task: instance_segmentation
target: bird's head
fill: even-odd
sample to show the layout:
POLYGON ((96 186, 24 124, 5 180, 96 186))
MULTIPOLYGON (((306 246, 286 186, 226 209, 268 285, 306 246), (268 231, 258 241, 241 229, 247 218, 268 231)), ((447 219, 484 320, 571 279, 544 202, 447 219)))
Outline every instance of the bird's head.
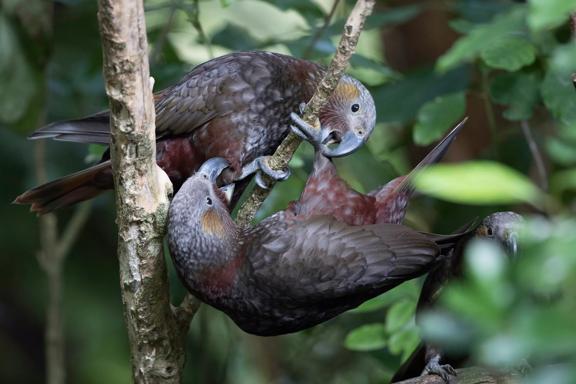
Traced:
POLYGON ((374 128, 376 121, 376 111, 373 98, 368 90, 357 80, 349 76, 344 75, 324 108, 320 111, 321 133, 322 141, 320 150, 326 157, 340 157, 350 154, 366 142, 374 128))
POLYGON ((197 228, 204 234, 223 237, 231 221, 228 208, 233 186, 218 188, 215 183, 218 177, 230 164, 224 158, 211 158, 205 162, 195 174, 185 181, 172 201, 169 214, 170 224, 183 230, 197 228))
POLYGON ((490 215, 485 218, 476 230, 476 235, 484 238, 493 239, 500 243, 510 255, 515 255, 518 250, 518 232, 524 220, 522 216, 514 212, 506 211, 508 212, 497 212, 490 215))

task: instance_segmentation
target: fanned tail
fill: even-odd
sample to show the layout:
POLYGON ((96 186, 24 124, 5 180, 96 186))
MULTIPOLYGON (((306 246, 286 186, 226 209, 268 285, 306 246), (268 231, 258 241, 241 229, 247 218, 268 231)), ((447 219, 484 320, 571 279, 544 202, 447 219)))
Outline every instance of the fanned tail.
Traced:
POLYGON ((110 161, 106 161, 92 167, 61 178, 36 187, 25 192, 17 197, 13 203, 20 204, 31 204, 31 211, 40 214, 48 213, 60 208, 69 206, 82 201, 90 199, 109 189, 113 188, 113 181, 110 161))

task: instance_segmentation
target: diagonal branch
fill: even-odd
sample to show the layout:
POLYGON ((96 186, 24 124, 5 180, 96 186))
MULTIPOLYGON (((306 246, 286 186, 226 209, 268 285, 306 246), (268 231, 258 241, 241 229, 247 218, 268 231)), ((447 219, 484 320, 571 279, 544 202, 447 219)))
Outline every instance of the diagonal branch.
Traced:
MULTIPOLYGON (((471 368, 457 369, 457 378, 454 382, 461 384, 519 384, 521 381, 521 375, 519 374, 491 371, 487 369, 475 367, 469 367, 471 368)), ((397 384, 445 384, 446 382, 438 375, 431 374, 410 379, 395 383, 397 384)))
MULTIPOLYGON (((354 52, 361 32, 363 28, 366 17, 371 14, 375 0, 358 0, 351 12, 345 24, 343 33, 335 55, 323 78, 320 82, 312 98, 305 108, 303 120, 312 126, 319 127, 318 113, 325 104, 335 89, 346 68, 351 57, 354 52)), ((270 189, 265 190, 256 186, 254 191, 241 208, 237 216, 237 223, 242 226, 246 226, 250 224, 261 205, 268 195, 274 183, 271 179, 266 179, 270 189)), ((270 164, 273 169, 286 169, 290 160, 302 140, 291 132, 288 135, 277 149, 271 159, 270 164)))

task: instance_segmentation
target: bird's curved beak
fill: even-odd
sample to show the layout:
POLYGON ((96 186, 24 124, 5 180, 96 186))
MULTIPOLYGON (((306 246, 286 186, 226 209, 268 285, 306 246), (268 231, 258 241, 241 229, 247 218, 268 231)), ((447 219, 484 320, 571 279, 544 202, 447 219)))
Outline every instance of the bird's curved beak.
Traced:
POLYGON ((204 162, 198 171, 198 174, 208 179, 210 182, 215 183, 218 177, 222 172, 225 169, 230 166, 230 163, 225 159, 221 157, 214 157, 204 162))
POLYGON ((517 232, 511 232, 507 237, 505 243, 506 248, 508 252, 509 252, 511 256, 516 256, 516 255, 518 251, 518 237, 516 233, 517 232))
POLYGON ((361 137, 351 131, 346 132, 340 139, 339 144, 335 147, 330 147, 329 145, 334 139, 335 132, 331 130, 323 129, 321 146, 320 150, 324 156, 332 158, 345 156, 355 151, 364 143, 367 136, 361 137))

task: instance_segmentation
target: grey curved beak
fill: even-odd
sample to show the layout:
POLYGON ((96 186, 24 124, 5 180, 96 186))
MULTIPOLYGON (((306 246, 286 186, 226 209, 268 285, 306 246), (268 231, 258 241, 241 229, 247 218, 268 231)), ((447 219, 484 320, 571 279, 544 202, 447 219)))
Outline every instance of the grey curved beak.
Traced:
POLYGON ((510 233, 505 243, 507 250, 510 254, 512 256, 516 256, 518 251, 518 237, 516 233, 512 232, 513 233, 510 233))
POLYGON ((200 168, 197 173, 203 176, 209 180, 213 183, 216 183, 216 180, 220 175, 224 169, 228 168, 230 164, 226 159, 220 157, 216 157, 208 160, 204 162, 200 168))
POLYGON ((336 157, 340 157, 345 156, 353 152, 359 148, 365 142, 364 138, 359 137, 351 131, 348 131, 341 139, 339 144, 335 148, 331 148, 324 142, 331 136, 329 131, 326 133, 323 132, 322 136, 322 144, 320 149, 323 155, 330 158, 336 157))

